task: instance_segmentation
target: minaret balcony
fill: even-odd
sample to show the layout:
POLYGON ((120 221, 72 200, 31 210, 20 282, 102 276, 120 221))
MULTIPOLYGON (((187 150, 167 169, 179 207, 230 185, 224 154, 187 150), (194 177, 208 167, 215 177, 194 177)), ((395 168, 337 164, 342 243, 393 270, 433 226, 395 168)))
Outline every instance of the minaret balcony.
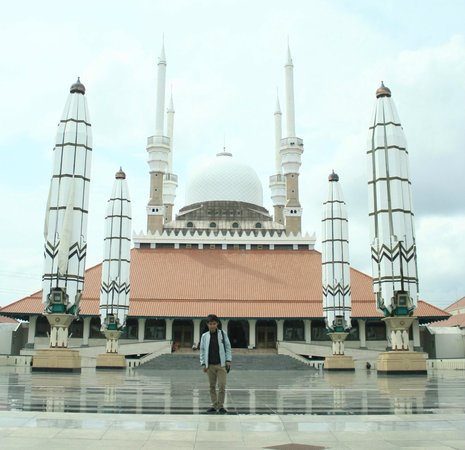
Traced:
POLYGON ((177 187, 178 179, 178 175, 170 173, 165 173, 164 177, 164 181, 170 181, 176 185, 177 187))
POLYGON ((156 135, 155 136, 151 136, 147 138, 147 150, 149 147, 160 146, 165 146, 169 148, 170 146, 170 138, 166 136, 156 135))
POLYGON ((293 147, 302 149, 301 150, 302 153, 303 151, 303 140, 297 137, 285 137, 287 138, 282 138, 280 142, 281 144, 281 150, 282 152, 284 148, 293 148, 293 147))
POLYGON ((270 176, 269 181, 270 187, 280 183, 285 183, 285 177, 281 174, 278 174, 270 176))

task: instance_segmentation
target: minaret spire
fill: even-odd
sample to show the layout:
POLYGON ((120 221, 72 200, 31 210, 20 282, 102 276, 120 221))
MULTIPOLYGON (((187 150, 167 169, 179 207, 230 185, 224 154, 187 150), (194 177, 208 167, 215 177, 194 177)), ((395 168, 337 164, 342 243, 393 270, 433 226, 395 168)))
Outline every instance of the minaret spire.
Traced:
POLYGON ((287 137, 296 137, 295 124, 295 114, 294 95, 293 64, 289 45, 288 44, 287 55, 287 60, 285 66, 285 73, 286 115, 287 137))
POLYGON ((167 136, 170 141, 170 149, 168 165, 168 172, 170 173, 172 172, 173 158, 173 141, 174 119, 174 115, 175 113, 173 99, 172 87, 171 86, 170 99, 166 112, 167 118, 167 136))
POLYGON ((270 176, 269 183, 274 210, 274 222, 284 225, 284 207, 286 203, 286 183, 282 171, 282 164, 280 151, 281 149, 282 127, 282 115, 278 95, 277 93, 276 104, 274 115, 275 133, 275 175, 270 176))
POLYGON ((299 199, 299 185, 298 181, 301 162, 301 155, 303 152, 303 142, 301 138, 296 137, 295 124, 294 97, 293 64, 290 49, 288 44, 287 53, 287 58, 285 66, 286 108, 286 112, 287 136, 281 139, 281 147, 280 152, 282 164, 282 171, 286 179, 286 194, 287 198, 284 210, 286 233, 295 235, 301 233, 301 222, 302 210, 299 199))
POLYGON ((279 101, 279 97, 277 94, 275 111, 274 115, 275 121, 275 164, 276 174, 282 173, 282 167, 280 151, 281 146, 282 130, 282 115, 279 101))
POLYGON ((158 65, 157 95, 156 106, 156 121, 155 134, 160 136, 164 135, 164 125, 165 103, 166 77, 166 67, 167 65, 165 53, 164 42, 163 42, 159 58, 158 65))
POLYGON ((172 221, 174 204, 176 194, 178 176, 173 173, 173 154, 174 148, 173 144, 174 116, 175 112, 174 107, 172 89, 171 87, 170 101, 166 112, 167 116, 167 135, 170 145, 170 149, 168 157, 168 166, 167 171, 164 175, 163 186, 163 200, 165 212, 165 223, 172 221))
POLYGON ((166 61, 164 46, 163 42, 159 59, 158 66, 157 94, 156 105, 156 121, 155 134, 147 139, 147 151, 149 155, 148 161, 150 173, 150 198, 147 207, 147 224, 148 232, 153 233, 157 231, 161 232, 163 227, 165 212, 164 200, 163 195, 165 174, 169 170, 170 152, 170 141, 169 137, 165 135, 164 128, 165 103, 166 61))

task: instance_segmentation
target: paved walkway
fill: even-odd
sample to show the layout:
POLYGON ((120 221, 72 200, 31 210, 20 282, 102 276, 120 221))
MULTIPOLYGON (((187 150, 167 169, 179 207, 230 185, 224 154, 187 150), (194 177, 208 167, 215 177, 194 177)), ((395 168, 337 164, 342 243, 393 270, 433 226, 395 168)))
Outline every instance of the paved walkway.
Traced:
POLYGON ((416 377, 379 377, 375 371, 336 374, 316 371, 232 371, 228 379, 227 406, 229 415, 204 415, 208 402, 207 379, 200 371, 182 371, 130 370, 123 372, 86 370, 81 374, 31 373, 30 368, 0 367, 0 449, 72 449, 76 448, 177 449, 279 449, 283 450, 326 449, 465 449, 465 371, 439 371, 416 377))

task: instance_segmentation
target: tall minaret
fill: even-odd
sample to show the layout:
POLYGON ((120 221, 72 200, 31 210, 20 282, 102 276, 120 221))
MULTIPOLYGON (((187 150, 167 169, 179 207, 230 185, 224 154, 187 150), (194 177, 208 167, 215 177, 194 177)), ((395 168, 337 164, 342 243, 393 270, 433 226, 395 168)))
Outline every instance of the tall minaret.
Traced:
POLYGON ((322 223, 322 271, 323 307, 328 333, 332 341, 332 357, 325 360, 324 368, 331 370, 354 370, 354 364, 352 358, 344 357, 344 342, 348 336, 348 332, 351 327, 351 298, 350 275, 348 240, 348 223, 346 207, 339 182, 339 176, 333 172, 329 176, 329 189, 327 201, 325 202, 322 223))
POLYGON ((150 173, 150 198, 147 207, 147 216, 148 214, 147 226, 148 232, 153 233, 156 231, 161 232, 163 228, 163 223, 165 211, 163 195, 163 184, 164 175, 167 171, 169 162, 170 145, 170 141, 169 137, 164 135, 165 95, 166 61, 165 52, 163 43, 158 65, 157 95, 156 110, 156 120, 155 135, 147 138, 147 151, 149 155, 148 161, 150 173))
POLYGON ((116 173, 111 196, 108 203, 105 221, 104 252, 100 293, 100 312, 102 325, 101 329, 106 338, 106 353, 97 356, 96 368, 113 367, 126 368, 124 355, 118 355, 118 341, 126 322, 126 318, 129 310, 130 276, 131 217, 131 205, 125 173, 121 169, 116 173))
POLYGON ((388 320, 391 330, 391 342, 393 350, 408 350, 408 329, 413 320, 411 316, 417 304, 418 284, 415 238, 408 164, 408 154, 405 136, 389 89, 382 84, 376 92, 376 102, 369 132, 367 153, 368 161, 369 218, 370 222, 371 253, 373 276, 373 287, 377 302, 377 308, 387 317, 401 317, 401 320, 388 320))
POLYGON ((284 211, 286 229, 287 233, 297 234, 301 232, 301 222, 302 210, 299 199, 299 185, 298 181, 301 162, 301 156, 303 152, 303 140, 297 137, 296 138, 295 125, 293 73, 293 64, 289 47, 288 48, 287 61, 285 65, 286 108, 286 126, 287 124, 286 136, 281 141, 281 147, 280 152, 282 164, 282 168, 286 181, 286 191, 287 199, 284 211))
POLYGON ((46 315, 51 325, 50 348, 66 348, 68 344, 68 326, 79 312, 81 295, 84 287, 84 275, 87 245, 87 226, 92 147, 92 137, 90 119, 85 94, 85 88, 79 79, 72 85, 57 132, 51 181, 46 213, 44 232, 45 242, 43 284, 43 301, 46 315))
POLYGON ((176 193, 178 177, 173 173, 173 143, 174 115, 175 111, 174 108, 172 92, 171 91, 170 102, 166 112, 167 116, 167 134, 170 144, 170 148, 168 164, 168 169, 164 176, 163 189, 163 201, 165 209, 165 223, 171 221, 173 216, 173 210, 176 193))
POLYGON ((279 98, 277 98, 274 116, 275 126, 275 175, 270 176, 269 183, 274 210, 274 222, 284 225, 284 207, 286 203, 286 183, 282 171, 281 155, 280 155, 282 132, 282 115, 279 102, 279 98))

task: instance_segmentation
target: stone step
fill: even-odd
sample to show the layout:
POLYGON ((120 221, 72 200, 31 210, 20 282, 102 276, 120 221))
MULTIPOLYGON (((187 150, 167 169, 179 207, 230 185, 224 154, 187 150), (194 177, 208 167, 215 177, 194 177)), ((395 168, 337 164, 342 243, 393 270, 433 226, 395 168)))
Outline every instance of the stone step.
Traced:
MULTIPOLYGON (((293 358, 286 355, 280 355, 271 353, 267 354, 259 354, 243 353, 233 354, 233 360, 232 364, 234 370, 313 370, 305 364, 293 358)), ((174 353, 161 355, 138 367, 137 370, 196 370, 200 368, 199 353, 174 353)))

